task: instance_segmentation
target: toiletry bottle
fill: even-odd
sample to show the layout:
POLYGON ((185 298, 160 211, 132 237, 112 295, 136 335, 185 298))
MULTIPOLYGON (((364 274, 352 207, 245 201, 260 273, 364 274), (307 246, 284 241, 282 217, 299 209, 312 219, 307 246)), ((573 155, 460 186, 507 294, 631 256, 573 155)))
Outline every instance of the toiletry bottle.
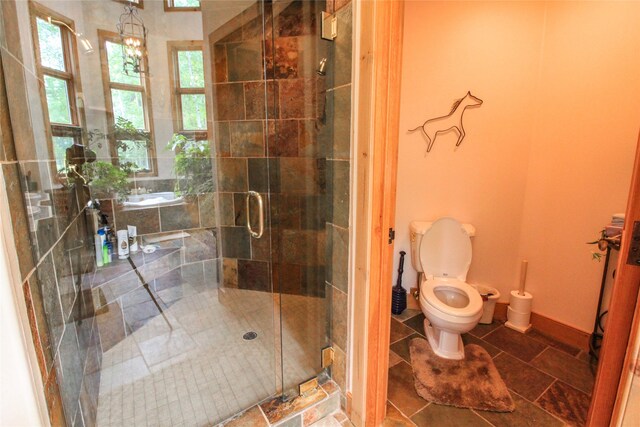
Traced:
POLYGON ((109 263, 112 263, 113 261, 114 249, 114 245, 113 240, 109 240, 107 243, 108 253, 109 263))
POLYGON ((108 243, 106 239, 106 235, 104 230, 103 228, 101 237, 102 243, 102 251, 103 263, 104 265, 109 264, 108 245, 108 243))
POLYGON ((94 236, 95 254, 96 259, 96 263, 98 267, 102 267, 104 265, 103 261, 102 252, 102 236, 100 233, 101 230, 99 229, 97 234, 94 236))
POLYGON ((131 253, 135 253, 138 252, 139 248, 137 237, 137 228, 138 227, 129 225, 130 226, 127 226, 129 238, 130 247, 129 249, 131 253))
POLYGON ((117 237, 118 259, 126 259, 129 255, 129 239, 127 230, 117 230, 117 237))
POLYGON ((114 256, 116 252, 116 246, 114 230, 110 228, 109 229, 107 233, 107 245, 108 251, 109 263, 112 263, 114 260, 114 256))

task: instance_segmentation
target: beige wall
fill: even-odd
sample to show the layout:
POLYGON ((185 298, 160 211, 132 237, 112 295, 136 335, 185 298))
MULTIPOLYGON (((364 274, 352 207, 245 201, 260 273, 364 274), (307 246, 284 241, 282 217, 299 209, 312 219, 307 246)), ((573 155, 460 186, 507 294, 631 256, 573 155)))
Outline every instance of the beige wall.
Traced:
MULTIPOLYGON (((589 259, 592 248, 584 243, 595 238, 612 213, 624 211, 638 127, 640 107, 640 59, 636 54, 640 48, 640 27, 634 24, 640 17, 640 3, 525 2, 482 2, 464 3, 408 2, 405 12, 405 34, 397 206, 397 250, 409 251, 408 223, 414 219, 430 220, 448 214, 477 227, 469 282, 490 284, 500 289, 502 301, 508 301, 508 291, 517 287, 521 258, 530 259, 527 287, 534 294, 534 311, 586 331, 591 329, 597 299, 602 265, 589 259), (430 118, 448 114, 452 101, 469 91, 485 101, 481 108, 466 110, 464 121, 467 137, 455 152, 455 135, 451 133, 438 138, 431 153, 425 156, 424 138, 418 133, 405 132, 430 118)), ((406 260, 404 287, 414 286, 416 274, 406 260)))

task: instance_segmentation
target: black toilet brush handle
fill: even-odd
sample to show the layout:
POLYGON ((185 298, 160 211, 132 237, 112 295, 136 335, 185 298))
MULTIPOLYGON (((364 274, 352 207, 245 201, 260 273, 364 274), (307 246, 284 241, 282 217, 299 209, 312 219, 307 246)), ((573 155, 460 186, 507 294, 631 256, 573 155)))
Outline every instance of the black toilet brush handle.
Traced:
POLYGON ((404 258, 406 254, 406 252, 404 251, 400 251, 400 258, 398 271, 398 275, 396 285, 397 289, 402 287, 402 278, 404 262, 404 258))

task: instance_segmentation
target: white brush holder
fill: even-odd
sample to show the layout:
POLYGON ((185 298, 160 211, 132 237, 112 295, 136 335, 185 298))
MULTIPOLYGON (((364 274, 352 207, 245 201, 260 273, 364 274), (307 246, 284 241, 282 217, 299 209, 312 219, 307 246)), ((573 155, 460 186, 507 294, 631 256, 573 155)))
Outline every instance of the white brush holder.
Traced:
POLYGON ((519 332, 524 333, 531 328, 530 320, 532 303, 532 295, 526 291, 522 296, 517 289, 510 292, 510 300, 507 312, 507 321, 504 325, 519 332))

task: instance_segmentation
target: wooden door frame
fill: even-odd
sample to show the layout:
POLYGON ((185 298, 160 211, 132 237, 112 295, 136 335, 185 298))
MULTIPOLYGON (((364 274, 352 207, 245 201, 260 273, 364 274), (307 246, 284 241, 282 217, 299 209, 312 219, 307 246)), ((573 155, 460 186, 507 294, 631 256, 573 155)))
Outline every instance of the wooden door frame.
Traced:
POLYGON ((640 285, 640 266, 629 265, 626 261, 629 254, 629 246, 634 221, 640 221, 640 135, 639 135, 634 166, 625 217, 625 225, 622 236, 620 255, 618 259, 614 284, 607 321, 607 331, 604 335, 600 356, 599 366, 607 369, 598 369, 586 426, 602 426, 609 425, 613 416, 619 389, 623 389, 625 379, 622 374, 627 349, 632 340, 631 334, 640 285))
POLYGON ((404 0, 357 1, 355 24, 356 89, 354 115, 355 119, 354 139, 356 143, 354 158, 355 215, 353 244, 354 248, 353 290, 355 303, 353 313, 353 349, 352 354, 350 416, 356 426, 375 426, 381 423, 386 414, 387 379, 391 313, 391 289, 388 285, 391 279, 393 259, 393 242, 389 240, 389 230, 395 226, 396 181, 398 140, 399 136, 400 90, 404 4, 404 0))
MULTIPOLYGON (((356 217, 354 247, 354 298, 353 323, 353 357, 351 373, 350 415, 355 425, 378 426, 386 416, 388 369, 393 243, 389 243, 387 233, 395 224, 396 183, 401 72, 404 0, 381 1, 358 2, 355 31, 357 84, 354 110, 356 151, 354 156, 355 170, 355 206, 356 217)), ((633 222, 640 221, 640 137, 626 213, 626 222, 607 324, 608 333, 604 336, 599 364, 608 368, 598 370, 586 426, 597 427, 608 425, 612 418, 631 330, 640 284, 640 267, 627 265, 628 245, 633 222)))
POLYGON ((631 402, 629 400, 632 384, 636 375, 638 355, 638 350, 640 346, 640 303, 637 303, 635 311, 633 325, 631 330, 625 358, 624 362, 614 408, 610 425, 620 425, 623 420, 627 408, 631 402))

